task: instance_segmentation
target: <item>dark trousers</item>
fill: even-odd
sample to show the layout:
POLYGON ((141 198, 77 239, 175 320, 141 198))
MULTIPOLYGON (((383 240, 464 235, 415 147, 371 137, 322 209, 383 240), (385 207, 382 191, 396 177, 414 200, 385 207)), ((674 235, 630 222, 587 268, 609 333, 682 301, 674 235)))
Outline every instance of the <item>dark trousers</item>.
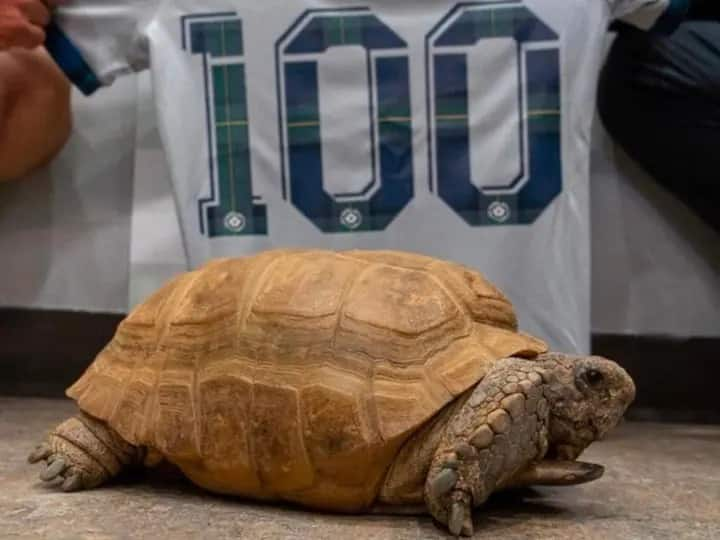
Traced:
POLYGON ((600 116, 609 133, 620 146, 663 186, 684 202, 716 230, 720 231, 720 22, 691 21, 685 23, 671 36, 647 34, 629 27, 621 26, 601 75, 598 98, 600 116))

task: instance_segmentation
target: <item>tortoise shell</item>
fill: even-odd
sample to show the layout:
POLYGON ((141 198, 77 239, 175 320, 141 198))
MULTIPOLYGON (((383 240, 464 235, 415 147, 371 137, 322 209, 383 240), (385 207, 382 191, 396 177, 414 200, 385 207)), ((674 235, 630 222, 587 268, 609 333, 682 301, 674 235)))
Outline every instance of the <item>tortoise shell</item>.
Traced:
POLYGON ((324 509, 360 510, 373 503, 385 474, 403 443, 439 410, 480 381, 493 361, 508 356, 532 357, 547 350, 544 342, 517 332, 517 320, 509 300, 478 273, 456 264, 409 253, 372 251, 275 250, 244 258, 217 260, 172 280, 137 308, 120 325, 114 337, 80 379, 67 391, 83 411, 105 421, 130 443, 151 448, 180 467, 193 482, 213 491, 264 499, 282 499, 324 509))

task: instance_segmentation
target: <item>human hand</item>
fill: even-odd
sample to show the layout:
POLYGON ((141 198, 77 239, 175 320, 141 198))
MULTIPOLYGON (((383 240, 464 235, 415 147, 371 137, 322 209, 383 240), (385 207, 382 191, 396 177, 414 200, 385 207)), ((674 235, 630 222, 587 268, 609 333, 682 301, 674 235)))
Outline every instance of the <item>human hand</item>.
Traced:
POLYGON ((4 52, 0 51, 0 184, 5 180, 19 179, 48 162, 61 150, 71 133, 72 120, 69 82, 43 46, 32 49, 17 48, 4 52))
POLYGON ((0 51, 15 47, 31 49, 43 44, 45 39, 44 27, 50 22, 50 10, 64 0, 0 0, 0 51))

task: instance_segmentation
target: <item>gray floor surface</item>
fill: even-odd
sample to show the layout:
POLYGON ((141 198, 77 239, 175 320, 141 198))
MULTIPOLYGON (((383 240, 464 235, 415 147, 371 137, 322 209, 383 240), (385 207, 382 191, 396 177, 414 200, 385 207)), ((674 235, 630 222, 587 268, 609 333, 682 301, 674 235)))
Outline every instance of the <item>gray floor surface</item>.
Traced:
MULTIPOLYGON (((47 430, 75 411, 69 401, 0 398, 0 538, 102 539, 147 538, 192 539, 366 539, 389 540, 448 538, 428 517, 338 516, 307 512, 296 509, 259 505, 209 494, 172 475, 152 473, 131 477, 94 491, 66 494, 43 487, 37 477, 40 467, 27 465, 26 456, 47 430)), ((607 440, 595 444, 582 458, 606 465, 606 476, 591 484, 568 488, 542 488, 494 498, 486 507, 477 510, 474 517, 477 539, 720 539, 720 426, 696 426, 625 423, 607 440)))

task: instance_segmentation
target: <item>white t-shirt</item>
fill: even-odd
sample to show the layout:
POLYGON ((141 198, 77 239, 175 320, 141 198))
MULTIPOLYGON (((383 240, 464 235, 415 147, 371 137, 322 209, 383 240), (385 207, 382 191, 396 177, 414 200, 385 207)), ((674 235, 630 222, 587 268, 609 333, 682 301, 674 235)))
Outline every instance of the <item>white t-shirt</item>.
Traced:
POLYGON ((590 238, 589 233, 589 141, 597 80, 608 23, 616 16, 644 29, 668 29, 687 8, 687 0, 507 0, 476 2, 440 0, 190 0, 136 1, 73 0, 59 8, 47 47, 80 88, 88 94, 126 73, 151 67, 159 127, 168 158, 185 247, 193 267, 215 257, 240 255, 280 246, 411 250, 456 261, 480 270, 501 287, 516 304, 522 327, 566 351, 589 351, 590 238))

